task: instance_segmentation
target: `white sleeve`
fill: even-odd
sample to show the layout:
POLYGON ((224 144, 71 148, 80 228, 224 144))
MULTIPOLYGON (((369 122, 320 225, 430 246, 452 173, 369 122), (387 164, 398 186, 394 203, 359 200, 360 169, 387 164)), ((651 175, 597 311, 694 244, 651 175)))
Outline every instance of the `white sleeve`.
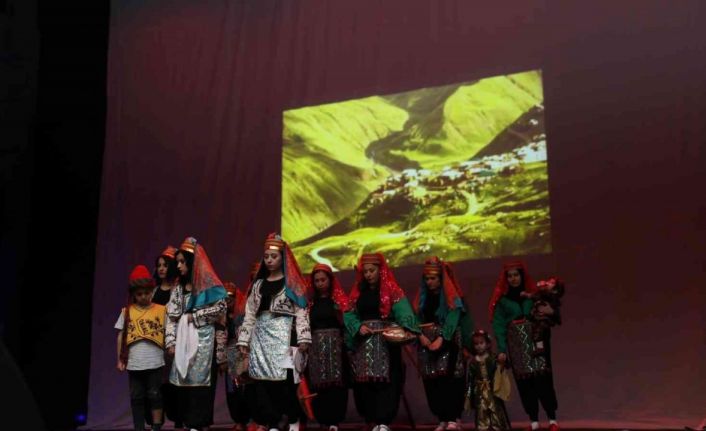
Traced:
POLYGON ((119 317, 114 326, 115 329, 119 330, 123 330, 124 326, 124 320, 125 320, 124 316, 125 308, 123 308, 120 313, 119 317))
POLYGON ((261 280, 258 280, 253 287, 247 300, 243 322, 240 327, 238 333, 237 346, 249 346, 252 331, 254 328, 256 320, 256 315, 259 307, 260 297, 259 288, 260 290, 261 280))

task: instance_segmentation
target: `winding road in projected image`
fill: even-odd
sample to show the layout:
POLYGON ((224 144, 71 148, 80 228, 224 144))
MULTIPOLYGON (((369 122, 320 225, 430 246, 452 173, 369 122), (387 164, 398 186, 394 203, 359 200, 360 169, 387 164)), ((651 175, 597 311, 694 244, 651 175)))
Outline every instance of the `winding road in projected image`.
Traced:
POLYGON ((476 197, 475 193, 470 193, 466 191, 460 191, 463 196, 467 198, 468 209, 465 215, 468 216, 475 214, 479 210, 480 206, 476 197))
MULTIPOLYGON (((367 246, 381 240, 389 240, 413 235, 418 230, 419 226, 415 226, 414 228, 398 232, 382 234, 377 236, 374 241, 359 241, 359 247, 354 256, 362 255, 367 246)), ((309 255, 315 262, 325 264, 331 267, 333 271, 340 271, 340 269, 335 266, 331 260, 320 255, 321 252, 333 247, 323 245, 310 250, 309 255)), ((469 199, 474 197, 469 196, 469 199)))
POLYGON ((339 271, 339 269, 335 267, 331 260, 320 255, 320 251, 326 248, 325 246, 320 246, 313 249, 310 253, 310 255, 314 261, 323 264, 327 265, 331 267, 332 271, 339 271))

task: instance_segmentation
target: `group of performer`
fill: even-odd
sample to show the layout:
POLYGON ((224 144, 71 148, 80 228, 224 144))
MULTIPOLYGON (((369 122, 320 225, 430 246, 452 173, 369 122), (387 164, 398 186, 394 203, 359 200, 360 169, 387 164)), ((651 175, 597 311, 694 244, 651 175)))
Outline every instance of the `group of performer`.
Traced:
POLYGON ((510 392, 509 373, 513 374, 532 431, 539 428, 539 402, 550 420, 549 431, 559 431, 556 419, 557 400, 553 384, 550 335, 552 326, 560 323, 560 302, 564 285, 555 278, 534 285, 523 262, 507 263, 500 274, 488 307, 495 338, 482 329, 475 329, 466 300, 450 263, 433 256, 424 263, 419 290, 411 304, 381 253, 363 254, 357 263, 355 283, 347 295, 329 266, 317 263, 309 275, 304 277, 288 244, 279 236, 271 233, 265 240, 262 259, 251 268, 247 289, 220 281, 202 245, 189 236, 179 248, 167 247, 156 260, 154 274, 141 264, 130 273, 128 306, 122 309, 117 324, 118 370, 128 370, 134 429, 143 430, 147 421, 153 430, 160 430, 166 416, 178 428, 204 430, 211 427, 218 374, 225 374, 227 403, 237 431, 255 423, 260 430, 299 430, 301 420, 315 420, 321 427, 336 431, 345 417, 351 387, 357 410, 369 431, 387 431, 397 414, 405 383, 405 362, 412 363, 421 378, 430 411, 439 419, 435 431, 459 430, 464 408, 474 410, 477 430, 511 430, 504 403, 510 392))

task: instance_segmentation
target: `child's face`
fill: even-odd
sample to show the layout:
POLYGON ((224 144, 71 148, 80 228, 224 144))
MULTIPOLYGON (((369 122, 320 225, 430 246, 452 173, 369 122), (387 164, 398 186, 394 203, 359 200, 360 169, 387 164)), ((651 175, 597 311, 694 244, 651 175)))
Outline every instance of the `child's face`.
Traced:
POLYGON ((168 271, 168 265, 165 258, 161 256, 158 260, 157 265, 157 273, 159 278, 163 280, 167 277, 168 271))
POLYGON ((277 271, 282 268, 282 253, 278 250, 273 250, 269 249, 264 252, 263 258, 266 268, 271 272, 277 271))
POLYGON ((438 275, 434 274, 424 275, 424 279, 427 287, 430 291, 435 292, 439 289, 440 285, 440 279, 438 275))
POLYGON ((144 307, 150 305, 152 296, 152 293, 150 289, 137 289, 134 293, 134 299, 136 304, 144 307))
POLYGON ((516 269, 511 269, 506 272, 507 279, 509 286, 514 287, 518 287, 522 285, 522 277, 520 271, 516 269))
POLYGON ((317 271, 314 275, 314 285, 316 289, 319 294, 324 294, 328 293, 330 285, 330 281, 328 275, 323 271, 317 271))
POLYGON ((182 253, 178 253, 176 257, 177 267, 177 268, 179 272, 182 276, 186 276, 188 273, 188 267, 185 259, 182 253))
POLYGON ((477 337, 473 339, 473 342, 474 348, 477 353, 478 354, 482 354, 486 352, 488 347, 487 343, 485 339, 481 337, 477 337))
POLYGON ((363 275, 366 281, 371 285, 377 285, 379 278, 379 266, 377 265, 367 263, 363 265, 363 275))

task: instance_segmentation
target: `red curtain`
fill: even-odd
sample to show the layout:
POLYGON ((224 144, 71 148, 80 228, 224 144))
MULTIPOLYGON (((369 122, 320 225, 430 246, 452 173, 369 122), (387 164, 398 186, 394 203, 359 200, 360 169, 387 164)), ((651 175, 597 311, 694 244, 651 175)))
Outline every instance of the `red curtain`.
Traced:
MULTIPOLYGON (((108 73, 108 109, 95 282, 89 426, 110 427, 129 423, 127 381, 114 370, 114 322, 123 299, 128 270, 136 263, 151 264, 160 250, 192 234, 205 246, 222 280, 245 281, 251 262, 259 257, 264 235, 279 228, 282 111, 289 108, 403 91, 538 68, 543 69, 548 143, 553 255, 527 257, 534 278, 558 274, 568 281, 563 325, 554 332, 555 376, 563 426, 683 426, 706 415, 705 315, 706 237, 706 121, 706 55, 705 8, 701 2, 499 2, 392 0, 340 1, 149 1, 113 1, 108 73)), ((477 326, 489 329, 485 308, 502 259, 462 262, 455 269, 467 293, 477 326)), ((415 375, 409 374, 407 391, 418 421, 432 422, 415 375)), ((410 297, 415 293, 421 268, 400 268, 396 274, 410 297)), ((515 396, 508 409, 514 421, 527 420, 515 396)), ((221 400, 216 417, 227 419, 221 400)), ((347 286, 353 278, 346 272, 341 277, 347 286)))

